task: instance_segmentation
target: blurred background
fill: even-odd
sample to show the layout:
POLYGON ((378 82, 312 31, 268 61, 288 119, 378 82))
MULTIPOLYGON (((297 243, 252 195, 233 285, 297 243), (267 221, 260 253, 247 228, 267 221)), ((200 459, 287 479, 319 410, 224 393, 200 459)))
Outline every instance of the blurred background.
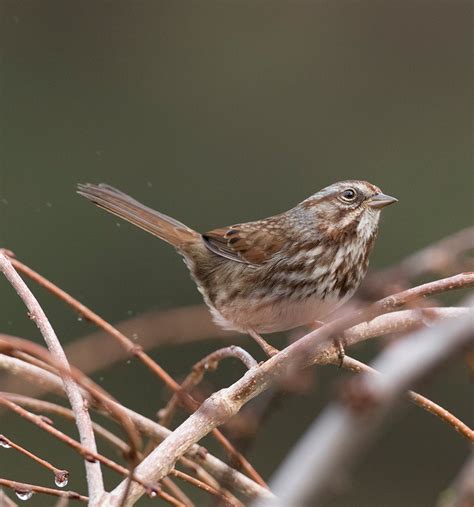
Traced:
MULTIPOLYGON (((347 178, 368 179, 401 202, 384 213, 379 238, 372 259, 372 268, 388 267, 407 254, 472 223, 471 94, 471 1, 270 1, 82 1, 0 1, 0 246, 13 250, 24 261, 114 323, 154 309, 161 310, 202 302, 181 260, 169 246, 99 210, 74 193, 77 182, 107 182, 200 231, 282 212, 331 182, 347 178)), ((438 420, 407 404, 390 422, 351 477, 341 478, 338 495, 326 501, 328 506, 433 506, 469 453, 465 441, 438 420)), ((341 373, 328 367, 312 371, 313 389, 281 396, 245 451, 256 468, 267 478, 335 391, 341 373)), ((151 417, 168 397, 162 385, 136 361, 125 360, 92 376, 124 404, 151 417)), ((12 415, 2 416, 0 432, 71 470, 70 488, 84 492, 83 464, 64 447, 12 415)), ((466 368, 453 363, 421 390, 469 423, 472 395, 466 368)), ((0 279, 0 331, 42 342, 38 332, 26 315, 25 308, 6 281, 0 279)), ((158 347, 151 354, 177 378, 183 378, 194 362, 219 346, 214 339, 194 343, 158 347)), ((30 283, 64 344, 94 331, 63 305, 30 283)), ((13 451, 0 450, 0 476, 52 486, 51 476, 13 451)), ((243 373, 239 365, 228 360, 209 381, 211 390, 226 385, 243 373)), ((373 343, 351 352, 360 359, 369 360, 379 346, 373 343)), ((54 500, 36 495, 28 505, 54 505, 54 500)), ((237 341, 261 359, 250 338, 237 341)), ((118 477, 106 473, 110 487, 118 477)), ((144 498, 139 505, 160 505, 144 498)))

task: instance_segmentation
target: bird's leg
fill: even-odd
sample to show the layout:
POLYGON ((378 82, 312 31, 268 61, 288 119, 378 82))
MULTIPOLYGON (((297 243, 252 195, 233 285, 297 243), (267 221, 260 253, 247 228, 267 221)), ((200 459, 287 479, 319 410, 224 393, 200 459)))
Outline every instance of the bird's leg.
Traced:
MULTIPOLYGON (((345 353, 344 344, 343 340, 338 338, 334 338, 333 343, 338 352, 339 363, 339 367, 341 368, 345 357, 345 353)), ((319 328, 325 324, 324 322, 320 321, 314 321, 307 325, 311 330, 315 330, 319 328)))
POLYGON ((270 358, 279 352, 279 350, 275 348, 271 345, 265 340, 257 333, 254 330, 250 329, 247 332, 257 343, 270 358))

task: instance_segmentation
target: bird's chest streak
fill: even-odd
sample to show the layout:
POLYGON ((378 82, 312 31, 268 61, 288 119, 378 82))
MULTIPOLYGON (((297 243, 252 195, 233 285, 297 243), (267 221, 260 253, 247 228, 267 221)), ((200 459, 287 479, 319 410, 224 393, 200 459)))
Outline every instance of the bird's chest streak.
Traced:
POLYGON ((191 266, 191 271, 206 302, 212 311, 215 321, 224 328, 242 330, 251 328, 263 333, 285 330, 325 317, 352 295, 367 270, 369 252, 371 248, 371 241, 361 240, 344 243, 337 248, 320 245, 308 250, 297 257, 277 259, 273 262, 258 266, 249 265, 216 258, 215 265, 204 270, 191 266))

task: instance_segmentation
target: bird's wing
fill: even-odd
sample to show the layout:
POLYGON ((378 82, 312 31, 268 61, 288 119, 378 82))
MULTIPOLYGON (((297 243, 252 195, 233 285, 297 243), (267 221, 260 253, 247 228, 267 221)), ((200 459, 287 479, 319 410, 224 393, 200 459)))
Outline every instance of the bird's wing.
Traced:
POLYGON ((263 264, 273 257, 285 245, 285 240, 279 232, 272 221, 267 219, 255 222, 245 223, 217 229, 208 232, 203 235, 204 242, 208 249, 216 254, 234 261, 250 264, 259 265, 263 264))

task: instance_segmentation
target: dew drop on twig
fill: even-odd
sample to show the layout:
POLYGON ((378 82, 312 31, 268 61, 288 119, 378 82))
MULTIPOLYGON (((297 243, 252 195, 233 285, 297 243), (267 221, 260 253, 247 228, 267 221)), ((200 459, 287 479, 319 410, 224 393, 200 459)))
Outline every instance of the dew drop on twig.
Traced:
POLYGON ((69 472, 65 470, 63 470, 55 473, 54 480, 56 486, 60 488, 61 488, 65 487, 68 483, 69 477, 69 472))
POLYGON ((18 498, 23 501, 26 501, 30 499, 33 495, 33 491, 29 490, 15 490, 15 493, 18 498))
POLYGON ((3 436, 0 436, 0 446, 6 449, 12 448, 11 447, 11 446, 8 442, 3 436))

